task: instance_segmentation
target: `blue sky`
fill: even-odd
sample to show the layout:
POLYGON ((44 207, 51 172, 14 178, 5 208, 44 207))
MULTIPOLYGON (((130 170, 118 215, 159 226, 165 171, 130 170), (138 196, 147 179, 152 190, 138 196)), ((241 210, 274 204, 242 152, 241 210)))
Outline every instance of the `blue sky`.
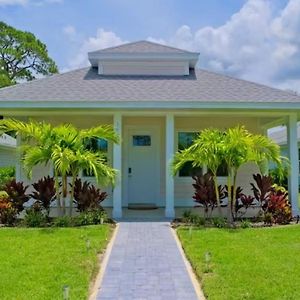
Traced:
POLYGON ((50 55, 57 63, 61 71, 65 71, 87 65, 86 52, 100 48, 111 46, 124 42, 146 39, 200 52, 200 67, 250 80, 264 83, 285 89, 300 90, 300 0, 202 0, 59 0, 0 0, 0 19, 19 29, 31 31, 47 45, 50 55))

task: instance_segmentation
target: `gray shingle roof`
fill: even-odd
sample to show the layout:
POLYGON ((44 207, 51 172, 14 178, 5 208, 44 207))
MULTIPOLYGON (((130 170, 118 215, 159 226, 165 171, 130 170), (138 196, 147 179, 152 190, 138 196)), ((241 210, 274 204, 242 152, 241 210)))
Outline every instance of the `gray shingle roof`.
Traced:
POLYGON ((176 48, 159 44, 153 42, 145 41, 136 41, 138 42, 134 42, 120 45, 121 46, 112 47, 104 49, 91 52, 89 52, 93 54, 100 53, 114 53, 118 54, 123 53, 161 53, 169 53, 167 54, 174 53, 191 53, 191 52, 176 48))
POLYGON ((27 101, 31 102, 38 101, 53 101, 64 102, 89 101, 93 102, 151 101, 164 102, 168 101, 182 102, 186 101, 193 102, 215 102, 264 103, 300 103, 300 97, 291 93, 272 88, 258 84, 203 70, 191 71, 191 75, 182 77, 162 76, 102 76, 97 74, 97 69, 91 68, 86 68, 60 74, 10 87, 0 89, 0 101, 27 101))

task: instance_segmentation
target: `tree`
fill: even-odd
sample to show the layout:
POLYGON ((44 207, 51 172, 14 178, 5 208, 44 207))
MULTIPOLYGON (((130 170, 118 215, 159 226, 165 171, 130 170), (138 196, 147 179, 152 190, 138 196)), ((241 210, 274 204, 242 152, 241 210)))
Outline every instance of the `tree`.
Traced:
POLYGON ((40 164, 46 164, 51 163, 54 168, 54 172, 56 191, 56 196, 58 207, 62 209, 63 214, 65 214, 65 200, 68 194, 68 187, 67 178, 70 173, 72 177, 70 207, 70 213, 71 215, 74 192, 74 183, 80 171, 85 169, 89 174, 93 173, 98 183, 107 184, 111 182, 114 183, 116 172, 117 171, 107 165, 105 155, 100 152, 95 152, 85 149, 84 144, 85 140, 91 138, 101 138, 118 144, 119 138, 110 125, 104 125, 80 130, 70 124, 64 124, 54 127, 47 123, 31 121, 27 122, 11 119, 5 119, 0 121, 0 132, 9 132, 13 131, 22 136, 26 144, 21 147, 24 167, 29 177, 31 177, 33 167, 40 164), (60 176, 61 178, 61 194, 60 191, 60 176), (60 195, 62 195, 62 204, 61 199, 60 195))
POLYGON ((46 45, 44 44, 31 33, 29 32, 19 30, 12 27, 3 22, 0 22, 0 87, 16 84, 19 81, 30 80, 34 79, 37 75, 47 75, 57 73, 58 71, 56 64, 48 55, 46 45))

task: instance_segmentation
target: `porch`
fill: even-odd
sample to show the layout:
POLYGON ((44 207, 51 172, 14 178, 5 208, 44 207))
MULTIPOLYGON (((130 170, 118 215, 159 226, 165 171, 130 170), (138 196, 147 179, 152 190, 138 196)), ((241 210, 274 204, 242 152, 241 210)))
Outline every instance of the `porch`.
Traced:
MULTIPOLYGON (((137 214, 146 216, 150 214, 172 218, 179 214, 186 209, 195 206, 192 198, 193 190, 191 177, 184 174, 179 174, 173 177, 170 170, 170 162, 179 147, 181 142, 189 140, 192 133, 199 132, 205 128, 212 127, 223 129, 237 125, 245 125, 248 130, 254 133, 265 134, 268 128, 281 124, 286 124, 288 128, 288 151, 291 164, 291 169, 289 177, 289 191, 294 215, 298 215, 298 177, 299 171, 297 139, 297 114, 288 112, 252 111, 218 111, 208 110, 146 111, 128 110, 114 112, 94 109, 94 111, 80 110, 68 111, 64 110, 43 112, 39 111, 26 112, 27 116, 22 118, 27 119, 29 114, 31 119, 42 120, 56 124, 69 122, 79 127, 84 128, 102 124, 112 124, 123 140, 119 145, 106 144, 108 161, 114 168, 120 171, 115 186, 106 188, 109 195, 103 206, 112 211, 112 216, 118 219, 132 215, 131 211, 127 209, 129 204, 153 204, 159 208, 152 212, 142 211, 137 214)), ((239 170, 238 185, 242 187, 245 193, 250 193, 250 182, 252 182, 252 174, 258 172, 257 166, 248 163, 239 170)), ((33 178, 29 181, 26 177, 19 162, 17 166, 17 179, 29 183, 53 172, 52 166, 45 166, 36 167, 33 173, 33 178)), ((94 178, 81 174, 82 179, 95 183, 94 178)), ((7 114, 6 117, 24 117, 25 112, 19 112, 18 116, 7 114)), ((225 177, 220 176, 219 181, 225 183, 225 177)), ((201 172, 207 172, 204 165, 201 172)), ((18 139, 18 144, 22 143, 18 139)))

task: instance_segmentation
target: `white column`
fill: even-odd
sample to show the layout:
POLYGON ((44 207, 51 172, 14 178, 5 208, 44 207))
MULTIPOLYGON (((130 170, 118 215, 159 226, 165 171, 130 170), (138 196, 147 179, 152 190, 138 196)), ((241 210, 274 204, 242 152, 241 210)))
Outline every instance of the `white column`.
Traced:
MULTIPOLYGON (((120 141, 120 144, 114 144, 113 147, 113 168, 119 171, 118 172, 118 173, 115 186, 113 192, 113 218, 121 218, 122 216, 122 181, 121 177, 122 171, 122 149, 121 145, 122 141, 120 141)), ((114 115, 114 129, 116 133, 120 136, 121 139, 122 135, 122 116, 120 112, 116 112, 114 115)))
POLYGON ((290 162, 291 166, 289 174, 288 183, 289 198, 292 205, 292 210, 293 216, 297 216, 299 213, 298 200, 299 178, 299 156, 298 152, 297 129, 297 114, 291 114, 288 118, 287 130, 288 146, 288 150, 290 162))
POLYGON ((174 153, 174 115, 170 113, 169 112, 166 116, 166 133, 165 131, 166 139, 166 199, 165 216, 169 218, 174 218, 175 216, 174 203, 174 178, 173 178, 170 166, 171 160, 173 159, 174 153))

